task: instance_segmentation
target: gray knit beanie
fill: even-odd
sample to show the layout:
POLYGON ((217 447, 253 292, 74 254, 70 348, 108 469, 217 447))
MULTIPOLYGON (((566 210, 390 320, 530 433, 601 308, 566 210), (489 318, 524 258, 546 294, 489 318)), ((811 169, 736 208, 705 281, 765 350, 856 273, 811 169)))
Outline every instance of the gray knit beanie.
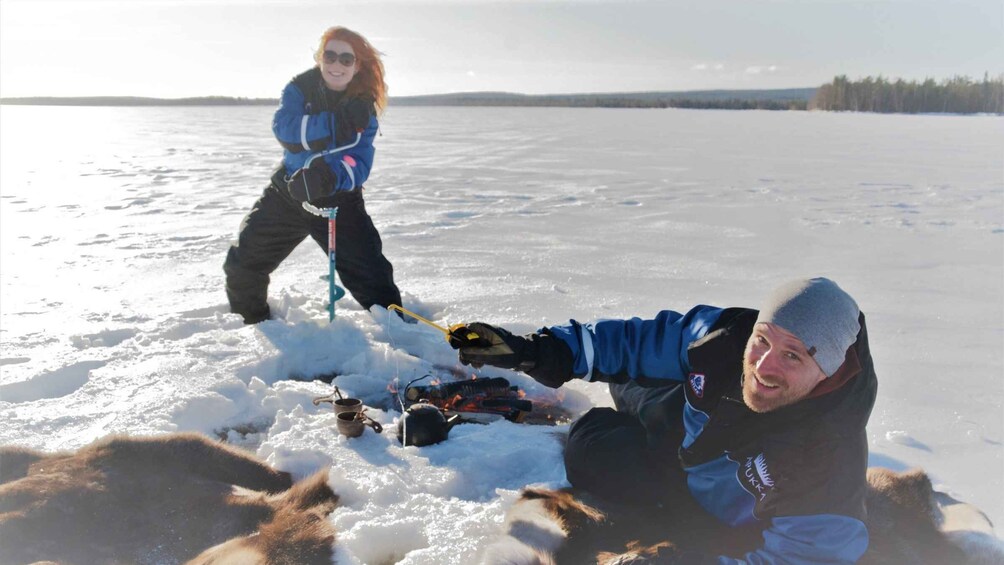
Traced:
POLYGON ((814 278, 788 282, 775 289, 763 304, 756 322, 772 323, 780 326, 800 339, 828 378, 833 375, 843 363, 848 347, 853 344, 860 329, 858 307, 854 300, 835 283, 827 278, 814 278))

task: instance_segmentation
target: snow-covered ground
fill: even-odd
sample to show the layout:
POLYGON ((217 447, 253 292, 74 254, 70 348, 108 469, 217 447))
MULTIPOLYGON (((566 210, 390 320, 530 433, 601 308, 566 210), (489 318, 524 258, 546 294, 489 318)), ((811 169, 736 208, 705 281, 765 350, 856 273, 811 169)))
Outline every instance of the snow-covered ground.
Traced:
MULTIPOLYGON (((384 118, 366 198, 408 307, 442 324, 483 320, 521 332, 568 320, 654 315, 662 309, 684 310, 697 303, 755 307, 768 289, 790 277, 820 275, 836 279, 866 311, 881 391, 869 428, 873 465, 926 468, 939 487, 982 507, 999 526, 1004 523, 1004 126, 1002 118, 661 110, 392 107, 384 118)), ((298 248, 273 277, 270 301, 279 318, 248 328, 226 308, 221 264, 240 221, 265 184, 280 151, 270 133, 271 108, 0 108, 0 443, 55 450, 75 448, 110 433, 151 434, 192 429, 255 449, 272 464, 301 476, 327 465, 343 504, 331 517, 340 532, 340 563, 471 563, 494 534, 519 487, 564 484, 558 437, 568 426, 461 425, 437 446, 403 448, 394 440, 389 387, 429 373, 446 379, 460 365, 438 331, 340 301, 336 323, 327 324, 326 258, 311 241, 298 248), (310 402, 331 388, 311 377, 335 372, 341 390, 363 399, 388 431, 347 440, 336 433, 330 406, 310 402)), ((540 402, 559 402, 574 415, 610 401, 603 384, 572 383, 556 394, 515 373, 485 369, 480 376, 506 376, 540 402)))

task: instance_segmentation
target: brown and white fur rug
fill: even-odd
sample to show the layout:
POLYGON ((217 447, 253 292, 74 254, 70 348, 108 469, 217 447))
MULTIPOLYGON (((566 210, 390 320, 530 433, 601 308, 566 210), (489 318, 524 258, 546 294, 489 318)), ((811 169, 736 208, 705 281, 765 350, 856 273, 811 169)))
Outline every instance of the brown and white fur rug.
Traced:
POLYGON ((326 517, 337 505, 338 497, 327 484, 327 471, 322 471, 295 484, 288 473, 276 471, 245 452, 196 434, 176 434, 154 437, 111 437, 70 453, 46 454, 21 448, 0 447, 0 565, 45 561, 66 564, 119 563, 272 565, 331 564, 335 532, 326 517))
MULTIPOLYGON (((526 489, 507 513, 504 535, 487 548, 483 563, 491 565, 526 565, 567 564, 638 565, 683 562, 688 560, 675 561, 685 551, 739 557, 763 543, 759 530, 733 529, 720 524, 689 501, 672 510, 642 511, 636 508, 616 507, 571 489, 558 490, 526 489)), ((870 540, 869 549, 859 563, 874 565, 979 565, 1004 564, 1004 543, 995 536, 989 519, 975 507, 933 490, 929 477, 919 470, 901 473, 882 468, 871 468, 868 473, 867 522, 870 540)))

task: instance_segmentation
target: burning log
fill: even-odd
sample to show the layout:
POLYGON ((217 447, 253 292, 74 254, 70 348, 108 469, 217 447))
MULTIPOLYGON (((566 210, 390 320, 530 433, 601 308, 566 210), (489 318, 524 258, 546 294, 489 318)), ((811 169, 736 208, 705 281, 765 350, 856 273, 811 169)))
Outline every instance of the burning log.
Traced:
POLYGON ((406 389, 405 396, 409 401, 416 401, 423 398, 432 399, 447 399, 457 395, 464 397, 470 397, 478 395, 505 396, 518 392, 518 387, 511 386, 508 380, 501 377, 496 378, 463 380, 449 383, 434 384, 426 386, 410 386, 406 389))
MULTIPOLYGON (((475 379, 422 386, 408 386, 405 390, 404 398, 411 403, 422 402, 431 404, 445 411, 468 415, 483 414, 499 416, 513 422, 522 422, 526 416, 533 408, 533 402, 521 398, 526 395, 516 386, 511 386, 507 379, 500 377, 485 379, 475 379)), ((471 420, 478 421, 484 419, 472 415, 471 420)))

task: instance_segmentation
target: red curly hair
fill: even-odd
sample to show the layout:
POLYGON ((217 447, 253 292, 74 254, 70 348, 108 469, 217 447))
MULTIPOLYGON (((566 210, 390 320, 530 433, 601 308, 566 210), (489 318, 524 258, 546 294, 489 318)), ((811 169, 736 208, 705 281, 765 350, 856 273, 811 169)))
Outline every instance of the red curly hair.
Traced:
POLYGON ((322 60, 325 46, 332 39, 344 41, 350 44, 356 57, 358 70, 346 90, 346 94, 350 96, 360 96, 372 98, 378 114, 382 113, 387 104, 387 86, 384 80, 384 68, 378 51, 361 35, 347 28, 339 26, 335 26, 327 29, 322 35, 317 49, 314 55, 314 59, 319 65, 322 60))

